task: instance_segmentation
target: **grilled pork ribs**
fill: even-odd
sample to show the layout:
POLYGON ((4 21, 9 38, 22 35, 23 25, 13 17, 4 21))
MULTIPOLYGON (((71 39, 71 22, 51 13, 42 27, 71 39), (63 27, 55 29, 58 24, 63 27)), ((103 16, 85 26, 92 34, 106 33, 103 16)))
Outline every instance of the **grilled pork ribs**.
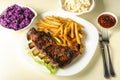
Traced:
POLYGON ((50 60, 51 61, 55 63, 60 67, 63 67, 68 64, 78 55, 79 51, 74 50, 67 46, 58 45, 55 41, 50 33, 47 33, 43 31, 38 31, 34 28, 32 28, 28 31, 27 36, 28 41, 30 40, 32 41, 29 45, 30 48, 36 47, 38 50, 38 52, 42 52, 46 57, 47 55, 50 60))

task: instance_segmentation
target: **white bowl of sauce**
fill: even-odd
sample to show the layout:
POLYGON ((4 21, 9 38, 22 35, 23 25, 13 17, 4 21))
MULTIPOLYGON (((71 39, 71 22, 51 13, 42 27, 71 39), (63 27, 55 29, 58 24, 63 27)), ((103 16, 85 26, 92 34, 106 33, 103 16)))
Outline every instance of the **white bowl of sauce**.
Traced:
POLYGON ((97 19, 98 24, 102 27, 107 29, 111 29, 115 27, 118 22, 117 16, 114 14, 110 12, 104 12, 100 14, 97 19))

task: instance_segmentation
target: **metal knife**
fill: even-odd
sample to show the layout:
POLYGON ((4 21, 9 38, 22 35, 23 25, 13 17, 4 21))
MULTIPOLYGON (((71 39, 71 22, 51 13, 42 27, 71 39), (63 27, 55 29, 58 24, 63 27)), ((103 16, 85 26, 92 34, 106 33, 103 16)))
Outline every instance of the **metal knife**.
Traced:
POLYGON ((102 34, 99 34, 99 40, 100 46, 102 53, 103 62, 104 74, 105 79, 106 78, 110 78, 110 74, 109 74, 107 65, 106 60, 104 49, 104 45, 102 37, 102 34))

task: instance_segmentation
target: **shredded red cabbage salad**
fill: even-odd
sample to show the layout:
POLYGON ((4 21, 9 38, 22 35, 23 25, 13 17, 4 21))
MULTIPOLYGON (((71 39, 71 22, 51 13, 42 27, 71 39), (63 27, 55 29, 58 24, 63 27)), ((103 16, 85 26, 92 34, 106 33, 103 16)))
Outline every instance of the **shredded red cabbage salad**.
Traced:
POLYGON ((0 24, 4 27, 10 29, 12 29, 16 31, 22 29, 30 24, 30 23, 32 19, 35 15, 30 9, 26 7, 22 7, 16 4, 15 4, 11 6, 6 9, 4 13, 0 15, 0 24))

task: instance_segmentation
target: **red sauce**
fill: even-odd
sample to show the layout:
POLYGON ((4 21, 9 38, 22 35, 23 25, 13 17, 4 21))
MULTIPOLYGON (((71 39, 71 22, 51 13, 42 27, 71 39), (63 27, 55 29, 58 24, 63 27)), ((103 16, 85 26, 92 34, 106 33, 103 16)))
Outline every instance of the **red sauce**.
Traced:
POLYGON ((105 28, 109 28, 113 27, 116 23, 116 21, 115 17, 111 16, 113 15, 106 14, 101 15, 98 19, 98 22, 101 26, 105 28))

